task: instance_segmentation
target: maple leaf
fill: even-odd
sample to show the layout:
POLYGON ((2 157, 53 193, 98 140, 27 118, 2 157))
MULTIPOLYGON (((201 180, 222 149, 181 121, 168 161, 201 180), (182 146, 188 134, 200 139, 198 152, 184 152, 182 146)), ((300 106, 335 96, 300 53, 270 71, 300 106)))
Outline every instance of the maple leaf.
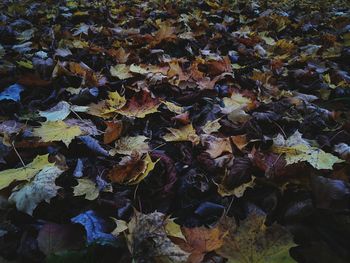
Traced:
POLYGON ((108 99, 101 101, 96 104, 90 104, 89 107, 88 112, 89 114, 101 117, 107 119, 115 116, 115 115, 118 111, 120 109, 126 104, 126 100, 125 97, 121 96, 117 91, 113 92, 109 92, 108 95, 108 99))
POLYGON ((281 134, 280 134, 272 140, 275 142, 272 148, 273 152, 281 154, 285 154, 285 158, 288 165, 296 163, 305 161, 317 169, 333 169, 333 164, 344 162, 341 159, 316 147, 311 146, 309 143, 302 138, 302 134, 298 131, 297 131, 286 140, 281 134))
POLYGON ((129 156, 124 157, 120 163, 109 171, 108 176, 112 182, 121 184, 134 185, 140 183, 154 168, 157 161, 153 162, 148 153, 145 156, 141 158, 137 155, 129 156))
POLYGON ((11 183, 14 181, 28 181, 44 168, 50 167, 54 166, 54 164, 49 162, 48 159, 48 154, 46 155, 42 155, 38 156, 30 163, 23 167, 15 169, 11 169, 5 170, 0 172, 0 190, 6 187, 11 183))
POLYGON ((245 183, 244 183, 233 189, 229 189, 229 187, 225 184, 226 180, 226 177, 224 177, 221 182, 222 183, 218 184, 218 192, 221 196, 225 197, 226 196, 231 196, 233 195, 238 198, 242 197, 247 188, 250 188, 254 186, 255 184, 253 176, 252 178, 249 182, 245 183))
POLYGON ((231 145, 230 140, 229 138, 221 138, 209 135, 201 135, 201 141, 202 145, 206 146, 207 148, 206 152, 213 158, 217 158, 218 157, 224 153, 232 153, 232 149, 231 145))
POLYGON ((116 111, 120 114, 128 117, 139 118, 143 118, 150 114, 157 112, 158 112, 158 106, 160 105, 160 101, 157 99, 153 99, 150 94, 149 92, 142 91, 135 96, 130 99, 125 106, 118 110, 116 111))
POLYGON ((226 233, 223 239, 223 243, 222 247, 216 250, 218 254, 228 259, 228 263, 248 263, 269 262, 273 263, 290 262, 295 262, 289 255, 289 249, 294 245, 291 234, 282 226, 275 223, 270 226, 266 226, 265 223, 266 214, 256 207, 250 206, 249 209, 249 213, 246 219, 240 222, 240 226, 237 226, 234 218, 224 217, 219 223, 219 227, 226 233))
POLYGON ((198 263, 203 262, 203 259, 206 253, 213 251, 220 248, 223 244, 223 239, 225 234, 218 227, 208 228, 204 227, 200 227, 190 228, 182 227, 181 229, 184 236, 185 236, 186 242, 185 244, 179 242, 179 246, 184 250, 191 253, 189 257, 188 262, 193 263, 198 263))
POLYGON ((43 168, 40 172, 36 174, 35 178, 30 182, 26 184, 17 191, 14 191, 9 198, 9 201, 15 203, 18 210, 26 213, 31 215, 38 204, 43 201, 49 202, 51 198, 56 196, 57 191, 60 187, 56 186, 55 181, 64 171, 55 166, 49 166, 43 168))
POLYGON ((136 211, 133 217, 128 224, 127 243, 130 251, 135 262, 153 262, 153 260, 157 260, 157 262, 163 263, 170 262, 183 263, 187 262, 189 254, 181 249, 178 245, 174 244, 169 238, 166 233, 165 227, 166 221, 165 217, 162 213, 156 212, 149 214, 142 214, 136 211))
POLYGON ((83 178, 81 179, 77 179, 78 183, 79 184, 74 187, 73 195, 74 193, 74 196, 80 196, 85 195, 85 199, 90 200, 94 200, 98 197, 99 193, 99 190, 94 182, 89 179, 83 178))
POLYGON ((243 109, 248 108, 252 106, 252 101, 248 98, 243 96, 239 93, 235 93, 229 98, 225 97, 224 99, 223 97, 224 106, 221 110, 223 113, 228 114, 234 111, 239 109, 243 109))
POLYGON ((132 78, 133 76, 130 72, 130 67, 125 64, 119 64, 115 66, 110 68, 110 74, 114 77, 116 77, 122 80, 129 79, 127 78, 132 78))
POLYGON ((218 131, 221 127, 221 124, 219 122, 221 118, 219 118, 217 119, 212 121, 208 121, 203 127, 202 129, 204 133, 209 134, 213 133, 218 132, 218 131))
POLYGON ((34 128, 33 132, 33 136, 38 137, 40 137, 42 142, 62 141, 67 147, 68 147, 72 140, 76 137, 82 134, 82 131, 79 126, 76 125, 72 126, 68 126, 65 122, 61 121, 53 121, 55 122, 50 122, 42 123, 42 126, 38 128, 34 128))
POLYGON ((163 138, 166 141, 190 141, 195 144, 198 144, 200 140, 198 135, 197 135, 195 130, 192 125, 193 124, 189 124, 187 125, 182 127, 178 129, 170 128, 167 129, 171 132, 164 135, 163 138))
POLYGON ((104 144, 108 144, 119 138, 121 134, 123 129, 123 125, 122 121, 109 121, 104 123, 108 126, 107 127, 105 131, 103 140, 104 144))
POLYGON ((115 148, 109 151, 112 156, 118 154, 130 155, 135 152, 140 153, 140 154, 147 153, 150 149, 148 143, 145 141, 149 139, 148 138, 144 136, 140 135, 140 136, 131 137, 127 136, 120 138, 115 144, 115 148))

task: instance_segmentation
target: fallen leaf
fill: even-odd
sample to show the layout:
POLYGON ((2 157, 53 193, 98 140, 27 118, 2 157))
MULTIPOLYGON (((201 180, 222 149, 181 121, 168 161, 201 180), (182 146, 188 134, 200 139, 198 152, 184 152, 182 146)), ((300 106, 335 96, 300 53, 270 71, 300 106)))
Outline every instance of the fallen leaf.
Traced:
POLYGON ((171 132, 164 135, 163 138, 166 141, 171 141, 169 142, 176 141, 190 141, 194 144, 198 144, 200 140, 198 135, 197 135, 195 130, 192 125, 193 124, 189 124, 187 125, 182 127, 178 129, 170 128, 167 129, 171 132))
POLYGON ((140 158, 138 155, 129 156, 125 156, 118 165, 115 166, 109 171, 108 176, 112 182, 122 184, 132 185, 139 184, 154 168, 157 161, 153 162, 148 153, 146 155, 140 158))
POLYGON ((70 104, 65 101, 61 101, 53 107, 46 111, 39 111, 39 115, 46 118, 46 121, 55 121, 64 120, 70 113, 70 104))
POLYGON ((120 109, 117 110, 118 113, 125 116, 135 118, 143 118, 150 114, 157 112, 158 112, 158 106, 160 105, 160 101, 157 99, 153 99, 150 94, 150 93, 143 91, 130 99, 125 106, 120 109))
POLYGON ((15 181, 27 181, 29 180, 42 170, 42 169, 54 166, 54 164, 49 162, 48 159, 48 155, 49 154, 45 155, 38 156, 30 163, 23 167, 15 169, 11 169, 5 170, 0 172, 0 190, 6 187, 11 183, 15 181))
POLYGON ((139 153, 140 154, 147 153, 150 149, 148 144, 146 141, 149 139, 146 137, 141 135, 139 136, 131 137, 127 136, 123 137, 116 141, 114 149, 110 150, 110 154, 113 156, 116 154, 130 155, 135 152, 139 153))
POLYGON ((273 152, 280 154, 285 154, 285 158, 288 165, 296 163, 305 161, 317 169, 333 169, 333 164, 344 162, 337 157, 318 148, 312 146, 302 138, 302 134, 297 131, 295 133, 286 140, 285 140, 281 134, 274 138, 274 144, 272 148, 273 152))
POLYGON ((234 218, 224 217, 219 223, 219 227, 226 232, 223 241, 222 247, 216 250, 218 254, 228 259, 229 263, 242 263, 251 262, 249 263, 266 262, 276 263, 285 262, 295 262, 289 255, 289 250, 294 244, 291 234, 282 226, 275 223, 270 226, 265 226, 265 220, 266 216, 264 212, 255 207, 250 207, 248 216, 245 220, 241 221, 238 227, 234 218))
POLYGON ((37 173, 32 181, 26 184, 19 189, 14 191, 9 198, 9 201, 15 203, 18 210, 26 213, 32 215, 34 210, 40 202, 44 201, 49 202, 51 198, 55 197, 57 195, 57 191, 60 187, 55 184, 55 181, 64 171, 55 166, 45 166, 41 171, 37 173))
POLYGON ((106 121, 105 123, 107 127, 105 131, 103 140, 104 144, 108 144, 114 141, 120 137, 123 129, 123 125, 122 121, 106 121))
POLYGON ((90 200, 94 200, 98 197, 99 193, 99 190, 94 182, 89 179, 83 178, 81 179, 77 179, 78 183, 79 184, 74 187, 73 195, 74 193, 74 196, 80 196, 85 195, 85 199, 90 200))
POLYGON ((106 233, 106 221, 100 217, 92 210, 89 210, 83 213, 82 213, 71 219, 71 222, 79 224, 80 224, 86 229, 87 244, 91 244, 95 242, 102 245, 112 245, 112 246, 116 244, 116 238, 112 234, 106 233))
POLYGON ((61 121, 53 121, 55 122, 50 122, 42 123, 41 127, 37 128, 34 128, 33 132, 33 136, 38 137, 40 138, 42 142, 62 141, 67 147, 68 147, 72 140, 76 137, 82 134, 80 127, 76 125, 72 126, 68 126, 65 122, 61 121))
POLYGON ((38 244, 39 249, 47 256, 54 253, 62 252, 68 250, 73 250, 82 249, 85 245, 84 234, 85 236, 84 230, 80 227, 76 225, 70 224, 63 225, 52 223, 46 223, 40 230, 37 238, 38 244))
POLYGON ((143 214, 136 212, 128 225, 127 243, 131 254, 135 262, 152 262, 156 260, 161 263, 171 262, 182 263, 187 262, 189 254, 181 249, 178 245, 174 244, 168 237, 165 230, 165 216, 157 211, 150 214, 143 214))

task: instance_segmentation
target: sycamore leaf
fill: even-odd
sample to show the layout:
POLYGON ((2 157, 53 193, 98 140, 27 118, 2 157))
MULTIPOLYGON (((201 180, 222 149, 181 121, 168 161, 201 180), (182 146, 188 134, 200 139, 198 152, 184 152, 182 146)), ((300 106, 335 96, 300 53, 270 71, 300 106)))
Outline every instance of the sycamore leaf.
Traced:
POLYGON ((131 98, 125 106, 117 111, 120 114, 128 117, 137 118, 143 118, 147 115, 157 112, 158 112, 158 108, 161 102, 157 99, 153 99, 150 94, 150 93, 143 91, 131 98))
POLYGON ((20 181, 29 180, 33 177, 41 170, 46 167, 50 167, 54 166, 54 164, 49 162, 48 159, 48 154, 46 155, 37 156, 32 162, 28 164, 24 167, 15 169, 11 169, 5 170, 0 172, 0 190, 6 187, 11 183, 14 181, 20 181))
POLYGON ((9 198, 9 201, 15 203, 18 210, 26 213, 31 215, 38 204, 42 201, 49 202, 51 198, 56 196, 57 191, 60 187, 56 186, 55 181, 64 171, 55 166, 46 166, 35 176, 34 180, 24 185, 20 190, 13 192, 9 198))
POLYGON ((115 66, 110 68, 110 74, 114 77, 116 77, 122 80, 124 80, 132 77, 134 76, 130 73, 129 66, 128 66, 124 64, 119 64, 115 66))
POLYGON ((40 137, 43 142, 61 141, 68 147, 72 140, 76 137, 82 134, 82 132, 79 126, 73 125, 75 126, 68 126, 65 122, 61 121, 56 121, 54 122, 50 122, 42 123, 42 126, 33 130, 33 135, 36 137, 40 137))
POLYGON ((200 140, 199 137, 196 133, 195 129, 193 128, 192 124, 188 124, 188 125, 182 127, 178 129, 170 128, 167 129, 171 132, 164 135, 163 138, 166 141, 190 141, 195 144, 198 144, 200 140))
POLYGON ((112 156, 116 154, 130 155, 134 152, 141 153, 139 154, 146 153, 150 150, 148 143, 145 141, 149 139, 148 138, 144 136, 140 135, 141 136, 130 137, 128 136, 120 138, 115 144, 115 148, 110 151, 110 153, 112 156))
POLYGON ((134 262, 152 262, 167 263, 165 262, 183 263, 187 262, 189 254, 181 249, 180 247, 172 242, 167 235, 165 228, 166 221, 165 217, 162 213, 156 212, 149 214, 142 214, 138 212, 135 212, 134 216, 128 224, 127 243, 134 262))
POLYGON ((333 164, 344 162, 341 159, 316 147, 311 146, 309 143, 302 138, 302 134, 297 131, 291 136, 286 141, 281 134, 280 134, 272 140, 275 142, 272 148, 273 152, 281 154, 285 154, 285 158, 288 165, 296 163, 305 161, 317 169, 333 169, 333 164))
POLYGON ((66 101, 62 101, 58 103, 58 104, 46 111, 39 111, 39 115, 46 118, 47 121, 55 121, 64 120, 70 113, 70 105, 66 101))
POLYGON ((216 250, 218 254, 228 259, 228 263, 256 263, 260 262, 279 263, 286 263, 295 262, 289 255, 289 249, 294 245, 292 235, 282 226, 275 223, 270 226, 266 226, 265 223, 266 213, 255 207, 250 207, 248 216, 245 220, 241 221, 239 226, 237 226, 234 218, 224 217, 219 223, 219 227, 227 233, 224 237, 222 247, 216 250))
POLYGON ((74 196, 80 196, 85 195, 85 199, 90 200, 94 200, 98 197, 99 193, 99 190, 94 182, 89 179, 84 178, 80 179, 77 179, 78 183, 78 185, 74 187, 74 192, 73 190, 74 196))
POLYGON ((134 185, 140 183, 154 168, 157 161, 153 162, 148 153, 145 156, 141 158, 137 155, 129 156, 125 156, 119 164, 113 167, 110 171, 108 175, 111 181, 115 183, 130 185, 134 185))

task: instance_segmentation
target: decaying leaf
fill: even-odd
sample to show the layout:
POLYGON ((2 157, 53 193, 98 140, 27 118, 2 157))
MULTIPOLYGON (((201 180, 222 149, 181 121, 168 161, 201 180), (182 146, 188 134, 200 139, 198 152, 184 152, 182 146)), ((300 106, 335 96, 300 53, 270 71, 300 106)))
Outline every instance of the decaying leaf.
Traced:
POLYGON ((141 154, 146 153, 150 150, 149 146, 147 142, 148 138, 144 136, 140 135, 141 136, 130 137, 128 136, 120 138, 115 144, 115 148, 109 151, 112 156, 118 154, 130 155, 133 153, 137 153, 141 154))
POLYGON ((55 183, 55 181, 64 171, 55 166, 44 167, 39 173, 38 172, 32 181, 26 184, 18 190, 13 192, 9 198, 9 201, 15 203, 18 210, 26 213, 31 215, 38 204, 42 201, 50 202, 51 198, 56 196, 57 192, 59 188, 55 183))
POLYGON ((143 214, 136 212, 134 216, 128 224, 128 228, 127 241, 129 249, 135 262, 151 262, 155 260, 162 263, 170 262, 183 263, 187 262, 189 254, 181 249, 178 245, 174 244, 167 236, 165 228, 165 216, 159 212, 155 212, 150 214, 143 214))
POLYGON ((224 217, 219 224, 222 231, 226 231, 221 248, 217 249, 216 252, 220 255, 228 259, 228 263, 246 263, 269 262, 273 263, 290 262, 296 262, 289 256, 289 250, 294 244, 291 234, 282 226, 275 223, 270 226, 265 226, 265 220, 266 216, 264 212, 255 207, 250 206, 248 217, 237 225, 234 218, 224 217))

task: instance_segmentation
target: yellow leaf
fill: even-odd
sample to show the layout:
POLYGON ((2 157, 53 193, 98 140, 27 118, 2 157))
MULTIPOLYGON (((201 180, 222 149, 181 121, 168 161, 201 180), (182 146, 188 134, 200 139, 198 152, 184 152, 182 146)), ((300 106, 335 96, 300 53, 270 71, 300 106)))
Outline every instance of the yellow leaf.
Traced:
POLYGON ((248 217, 237 226, 234 218, 223 217, 219 223, 219 227, 227 233, 224 238, 222 247, 216 250, 216 253, 228 259, 227 263, 256 263, 260 262, 279 263, 286 263, 295 262, 289 255, 289 249, 294 245, 292 235, 282 226, 275 223, 269 226, 265 225, 266 214, 262 211, 250 205, 248 217))
POLYGON ((242 197, 247 188, 250 188, 254 186, 255 185, 254 178, 253 176, 252 180, 239 186, 234 188, 235 189, 228 189, 228 188, 225 183, 226 181, 224 177, 222 181, 219 185, 218 183, 218 193, 223 197, 227 196, 231 196, 233 195, 238 198, 242 197))
POLYGON ((164 135, 163 138, 166 141, 190 141, 195 144, 198 144, 200 140, 199 141, 199 136, 197 135, 195 130, 192 125, 193 124, 189 124, 185 126, 184 126, 179 129, 169 128, 167 129, 171 132, 164 135))
POLYGON ((185 112, 184 108, 173 103, 168 101, 162 101, 163 104, 166 105, 166 106, 170 111, 175 113, 177 114, 181 114, 185 112))
POLYGON ((296 163, 305 161, 317 169, 333 169, 333 164, 344 162, 337 157, 318 148, 312 146, 302 138, 301 134, 297 131, 286 140, 280 134, 274 138, 274 144, 272 148, 273 152, 281 154, 285 154, 285 158, 288 165, 296 163))
POLYGON ((119 64, 115 66, 110 68, 110 73, 113 77, 117 77, 122 80, 124 80, 132 77, 134 76, 130 73, 129 66, 128 66, 124 64, 119 64))
POLYGON ((28 164, 24 167, 15 169, 11 169, 5 170, 0 172, 0 190, 6 187, 11 183, 14 181, 18 181, 29 180, 45 167, 49 167, 54 166, 54 164, 49 162, 48 159, 48 154, 46 155, 37 156, 30 164, 28 164))
POLYGON ((79 126, 74 125, 72 126, 68 126, 65 122, 61 121, 56 121, 52 122, 48 122, 42 123, 42 126, 33 130, 33 135, 37 137, 40 137, 42 142, 62 141, 68 147, 71 141, 77 136, 81 135, 83 133, 82 132, 79 126))
POLYGON ((113 157, 115 154, 119 154, 130 155, 134 152, 141 153, 139 154, 146 153, 149 151, 149 146, 147 142, 146 141, 148 138, 144 136, 139 136, 131 137, 127 136, 119 139, 115 144, 115 149, 111 149, 110 153, 113 157))
POLYGON ((249 106, 252 102, 249 98, 244 97, 239 93, 234 93, 230 98, 226 98, 228 97, 223 98, 224 105, 225 107, 221 109, 222 112, 226 114, 228 114, 238 109, 243 109, 249 106))
POLYGON ((181 226, 175 223, 174 220, 174 219, 167 218, 165 221, 165 230, 168 236, 175 237, 185 240, 185 237, 182 232, 181 227, 181 226))
POLYGON ((74 196, 78 196, 85 195, 85 199, 90 200, 94 200, 98 197, 99 193, 99 190, 94 182, 89 179, 83 178, 81 179, 77 179, 78 183, 78 185, 74 187, 74 196))
POLYGON ((21 61, 17 62, 18 65, 25 68, 29 69, 33 69, 33 65, 31 61, 27 60, 25 61, 21 61))
POLYGON ((138 176, 131 178, 126 184, 133 185, 140 183, 144 178, 146 178, 149 173, 154 169, 155 165, 158 161, 153 162, 148 153, 145 158, 143 160, 146 165, 146 169, 138 176))
POLYGON ((217 120, 207 122, 202 129, 204 133, 209 134, 216 132, 221 128, 221 124, 219 122, 221 118, 220 118, 216 119, 217 120))

